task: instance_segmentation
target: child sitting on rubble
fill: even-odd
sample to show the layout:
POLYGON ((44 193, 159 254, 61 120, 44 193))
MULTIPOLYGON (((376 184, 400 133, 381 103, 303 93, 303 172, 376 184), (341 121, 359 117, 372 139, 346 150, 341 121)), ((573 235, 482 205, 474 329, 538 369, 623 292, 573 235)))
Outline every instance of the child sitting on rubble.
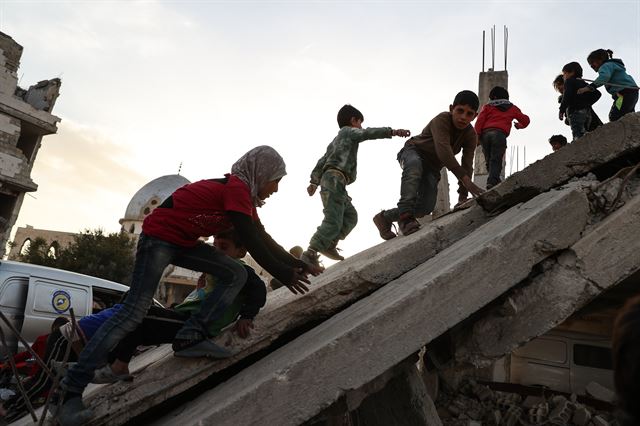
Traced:
POLYGON ((449 111, 440 113, 430 121, 420 134, 409 139, 397 155, 397 159, 402 169, 402 175, 400 189, 400 198, 396 208, 382 211, 372 219, 383 239, 388 240, 397 236, 391 229, 392 222, 398 222, 402 235, 409 235, 421 228, 416 219, 432 212, 436 202, 441 169, 445 167, 459 179, 459 203, 465 202, 469 191, 474 197, 479 195, 484 191, 472 182, 473 160, 477 143, 477 136, 470 123, 476 118, 480 100, 474 92, 466 90, 458 93, 449 107, 449 111), (454 156, 462 150, 462 167, 454 156))
POLYGON ((565 114, 568 119, 574 141, 581 137, 592 128, 591 122, 593 118, 591 106, 600 98, 601 94, 598 90, 586 93, 578 94, 579 89, 588 85, 582 80, 583 70, 579 63, 575 62, 571 62, 562 67, 562 73, 564 81, 563 88, 563 93, 559 108, 559 119, 564 120, 565 114))
POLYGON ((480 140, 488 173, 486 188, 489 189, 500 183, 504 156, 506 151, 507 141, 513 121, 517 121, 513 124, 516 129, 524 129, 530 124, 530 118, 515 105, 509 101, 509 93, 504 87, 496 86, 489 93, 489 102, 482 109, 476 121, 475 128, 480 140))
POLYGON ((257 208, 262 206, 267 198, 277 191, 280 180, 287 173, 284 161, 273 147, 259 146, 243 155, 223 178, 203 180, 185 185, 177 190, 145 218, 138 243, 130 291, 121 309, 101 326, 84 348, 76 364, 69 369, 61 384, 64 401, 57 415, 58 422, 63 426, 82 425, 93 415, 82 403, 82 393, 93 377, 95 369, 105 364, 110 350, 142 322, 153 301, 153 295, 164 270, 170 264, 214 275, 220 282, 202 303, 202 309, 189 317, 173 341, 174 350, 178 356, 220 358, 230 357, 232 353, 208 339, 207 324, 220 318, 243 287, 247 274, 244 267, 217 249, 202 242, 199 238, 214 235, 233 226, 253 258, 270 273, 282 281, 295 295, 308 292, 308 275, 321 273, 319 268, 292 257, 266 232, 258 217, 257 208))
POLYGON ((310 196, 314 195, 319 184, 321 188, 320 193, 323 205, 324 219, 312 237, 307 250, 303 252, 301 259, 308 263, 319 266, 319 253, 333 260, 341 260, 345 259, 338 252, 337 244, 339 240, 344 240, 357 224, 357 213, 346 190, 346 186, 356 181, 357 157, 359 144, 367 140, 389 138, 394 136, 407 137, 411 134, 406 130, 387 127, 362 129, 362 124, 364 120, 363 114, 357 109, 350 105, 344 105, 338 112, 337 119, 340 130, 314 168, 311 174, 310 182, 307 191, 310 196))

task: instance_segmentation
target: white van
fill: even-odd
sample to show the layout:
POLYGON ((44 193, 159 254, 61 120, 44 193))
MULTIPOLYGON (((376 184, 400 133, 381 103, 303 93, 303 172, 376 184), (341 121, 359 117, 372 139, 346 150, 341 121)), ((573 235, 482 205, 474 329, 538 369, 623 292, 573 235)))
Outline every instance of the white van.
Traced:
POLYGON ((510 362, 510 382, 526 385, 541 386, 555 390, 569 393, 584 394, 586 386, 591 382, 596 382, 610 389, 614 389, 611 343, 608 337, 572 332, 558 331, 554 330, 544 335, 534 339, 512 352, 510 362))
MULTIPOLYGON (((109 307, 118 302, 129 287, 113 282, 72 272, 14 261, 0 261, 0 309, 30 345, 40 335, 50 333, 51 322, 58 316, 70 317, 69 309, 73 308, 75 316, 79 318, 93 313, 94 306, 109 307)), ((12 351, 23 350, 23 346, 4 322, 0 319, 0 324, 7 340, 7 344, 12 351)))

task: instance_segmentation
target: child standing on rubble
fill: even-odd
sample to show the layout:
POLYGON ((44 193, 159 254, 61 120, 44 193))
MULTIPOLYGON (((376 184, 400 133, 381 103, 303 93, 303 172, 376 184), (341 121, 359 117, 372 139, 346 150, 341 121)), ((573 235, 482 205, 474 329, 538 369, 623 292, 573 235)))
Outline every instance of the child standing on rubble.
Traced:
POLYGON ((338 134, 329 145, 325 153, 317 163, 311 174, 310 184, 307 189, 308 195, 313 196, 319 184, 321 188, 320 193, 323 205, 324 219, 312 237, 307 250, 303 252, 301 259, 310 264, 319 265, 319 253, 333 260, 341 260, 345 259, 338 253, 337 245, 339 240, 343 240, 353 229, 357 222, 357 213, 346 190, 346 186, 356 181, 357 157, 359 144, 367 140, 375 139, 390 138, 394 136, 407 137, 411 134, 408 130, 399 129, 395 130, 389 127, 363 129, 362 125, 364 118, 362 113, 351 105, 344 105, 338 112, 337 119, 340 130, 338 134))
POLYGON ((507 139, 510 133, 512 122, 517 121, 513 126, 517 129, 524 129, 530 124, 530 118, 515 105, 509 101, 509 93, 504 87, 496 86, 489 93, 489 102, 482 109, 476 121, 475 129, 480 139, 488 173, 486 188, 487 190, 500 183, 504 156, 506 151, 507 139))
POLYGON ((416 219, 432 212, 436 202, 441 169, 445 167, 459 179, 459 203, 466 201, 469 192, 476 197, 484 191, 472 182, 473 160, 478 138, 470 123, 476 118, 480 100, 474 92, 466 90, 457 94, 449 107, 449 111, 440 113, 430 121, 420 134, 409 139, 397 155, 397 159, 402 169, 402 175, 400 189, 400 198, 396 208, 385 210, 374 216, 373 220, 382 238, 388 240, 397 236, 391 229, 392 222, 398 222, 402 235, 408 235, 417 231, 421 227, 416 219), (462 167, 454 156, 462 150, 462 167))
POLYGON ((82 403, 82 393, 98 366, 106 364, 109 351, 141 323, 151 305, 154 292, 165 268, 170 264, 211 274, 219 280, 218 284, 202 303, 201 310, 190 316, 176 336, 172 346, 178 356, 224 358, 232 355, 229 351, 208 340, 207 324, 220 318, 243 287, 248 274, 243 266, 217 249, 204 243, 200 239, 233 227, 254 259, 296 294, 307 292, 308 274, 319 274, 319 269, 294 258, 272 239, 261 224, 257 214, 257 207, 262 206, 267 198, 278 190, 279 181, 286 173, 284 160, 274 149, 268 146, 259 146, 249 151, 238 160, 224 178, 204 180, 183 186, 177 190, 145 219, 139 240, 130 290, 120 310, 97 330, 80 355, 78 362, 67 373, 61 385, 66 396, 57 417, 62 426, 81 425, 90 419, 92 414, 82 403))
POLYGON ((591 123, 593 119, 591 106, 600 98, 601 94, 598 90, 590 91, 586 93, 578 94, 579 89, 587 86, 587 83, 582 80, 583 70, 579 63, 575 62, 571 62, 562 67, 563 85, 563 93, 559 108, 559 119, 564 120, 566 113, 572 132, 573 140, 580 138, 592 127, 591 123))
POLYGON ((618 120, 626 114, 635 111, 635 106, 638 100, 638 93, 639 89, 635 81, 626 71, 623 61, 620 59, 613 58, 613 52, 608 49, 599 49, 590 53, 587 60, 592 69, 598 73, 598 77, 592 83, 585 87, 578 89, 577 93, 582 94, 592 91, 603 85, 613 98, 613 103, 609 113, 609 120, 612 122, 618 120))

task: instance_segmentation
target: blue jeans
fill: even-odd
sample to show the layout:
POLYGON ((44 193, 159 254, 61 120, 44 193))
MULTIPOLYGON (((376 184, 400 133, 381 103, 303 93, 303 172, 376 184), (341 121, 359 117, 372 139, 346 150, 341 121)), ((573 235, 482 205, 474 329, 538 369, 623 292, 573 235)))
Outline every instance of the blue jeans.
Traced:
POLYGON ((503 159, 506 151, 507 139, 505 133, 500 130, 497 129, 493 130, 488 130, 483 132, 480 139, 485 159, 486 167, 488 172, 487 185, 495 186, 501 182, 501 178, 503 159))
POLYGON ((247 273, 243 265, 213 247, 201 242, 193 248, 185 248, 141 233, 138 243, 136 257, 130 290, 123 303, 123 307, 100 327, 91 338, 81 353, 77 363, 67 373, 62 385, 68 392, 81 393, 93 377, 94 370, 108 362, 108 354, 125 336, 135 330, 142 321, 153 301, 153 295, 164 270, 170 264, 212 274, 218 279, 218 284, 202 303, 200 311, 192 315, 177 334, 175 339, 200 340, 208 336, 206 323, 220 317, 241 290, 247 278, 247 273))
POLYGON ((438 184, 440 177, 440 172, 429 169, 422 159, 417 149, 413 146, 406 146, 398 154, 397 158, 403 170, 401 179, 400 198, 397 205, 398 207, 384 211, 384 217, 390 221, 399 221, 400 215, 409 214, 415 217, 421 217, 431 213, 435 206, 437 199, 438 184))
POLYGON ((574 141, 579 138, 583 136, 590 127, 591 121, 591 115, 590 108, 586 108, 584 109, 576 110, 568 113, 567 115, 569 120, 573 138, 574 141))

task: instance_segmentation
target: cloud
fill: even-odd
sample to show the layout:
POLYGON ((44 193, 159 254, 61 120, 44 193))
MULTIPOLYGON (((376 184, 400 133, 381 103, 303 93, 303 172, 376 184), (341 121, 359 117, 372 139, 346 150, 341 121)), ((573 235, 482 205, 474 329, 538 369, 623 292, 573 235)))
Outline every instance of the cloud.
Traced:
POLYGON ((44 137, 32 171, 32 178, 38 185, 38 191, 26 196, 18 220, 20 226, 27 224, 40 228, 75 232, 87 228, 102 227, 107 230, 115 230, 119 228, 118 221, 122 216, 130 199, 137 190, 149 180, 136 170, 124 165, 128 150, 115 144, 95 130, 67 121, 62 121, 57 134, 44 137))

